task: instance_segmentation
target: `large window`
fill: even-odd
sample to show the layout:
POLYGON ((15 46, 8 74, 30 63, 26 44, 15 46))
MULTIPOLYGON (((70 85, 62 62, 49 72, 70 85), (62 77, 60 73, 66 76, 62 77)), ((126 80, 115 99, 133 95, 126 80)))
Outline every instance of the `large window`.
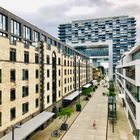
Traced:
POLYGON ((31 40, 31 36, 32 36, 31 32, 31 28, 24 26, 23 29, 23 37, 26 39, 31 40))
POLYGON ((6 31, 7 31, 8 27, 7 21, 7 17, 1 14, 0 15, 0 29, 6 31))
POLYGON ((36 73, 36 79, 40 78, 39 77, 39 70, 37 68, 36 73))
POLYGON ((12 20, 11 21, 11 33, 16 35, 19 36, 21 35, 21 24, 19 22, 12 20))
POLYGON ((25 97, 29 95, 28 86, 23 86, 22 89, 22 97, 25 97))
POLYGON ((16 61, 16 49, 11 48, 10 51, 10 61, 16 61))
POLYGON ((12 69, 10 72, 10 80, 11 82, 15 82, 16 78, 16 73, 15 69, 12 69))
POLYGON ((38 64, 39 62, 39 55, 37 54, 35 54, 35 63, 38 64))
POLYGON ((10 92, 10 101, 14 101, 16 98, 16 93, 15 89, 11 89, 10 92))
POLYGON ((39 101, 38 97, 35 101, 35 107, 37 108, 39 105, 39 101))
POLYGON ((50 74, 49 70, 47 70, 47 78, 49 78, 50 74))
POLYGON ((50 56, 48 54, 46 57, 47 64, 50 64, 50 56))
POLYGON ((23 69, 22 72, 22 80, 28 80, 29 75, 28 74, 28 70, 27 69, 23 69))
POLYGON ((29 110, 29 103, 27 102, 25 103, 23 103, 22 106, 22 114, 24 114, 28 112, 29 110))
POLYGON ((15 108, 11 108, 10 111, 10 119, 11 121, 15 119, 16 117, 16 108, 14 107, 15 108))
POLYGON ((49 82, 47 84, 47 90, 49 90, 50 89, 49 82))
POLYGON ((40 92, 39 91, 39 85, 37 83, 35 86, 36 93, 40 92))
POLYGON ((40 37, 39 36, 39 32, 33 31, 33 40, 34 42, 38 42, 40 37))
POLYGON ((29 63, 29 52, 28 51, 24 51, 24 61, 25 63, 29 63))
POLYGON ((126 72, 126 76, 130 78, 135 80, 135 66, 131 66, 126 68, 125 67, 126 72))
POLYGON ((140 101, 140 94, 139 90, 140 92, 139 87, 137 87, 126 80, 125 84, 126 82, 126 87, 127 89, 134 98, 138 101, 140 101))

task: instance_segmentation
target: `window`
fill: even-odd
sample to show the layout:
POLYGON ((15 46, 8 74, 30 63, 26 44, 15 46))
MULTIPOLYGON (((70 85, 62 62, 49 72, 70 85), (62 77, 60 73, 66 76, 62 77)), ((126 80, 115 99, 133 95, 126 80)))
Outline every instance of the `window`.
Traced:
POLYGON ((0 112, 0 126, 2 126, 2 112, 0 112))
POLYGON ((16 117, 16 108, 14 107, 15 108, 11 108, 10 111, 10 119, 11 121, 15 119, 16 117))
POLYGON ((24 51, 24 61, 25 63, 29 63, 29 52, 28 51, 24 51))
POLYGON ((2 81, 2 70, 0 68, 0 84, 2 81))
POLYGON ((66 66, 66 60, 64 60, 64 66, 66 66))
POLYGON ((66 92, 66 86, 65 88, 65 94, 66 92))
POLYGON ((65 73, 64 73, 66 76, 67 72, 66 74, 66 70, 65 68, 65 73))
POLYGON ((23 69, 22 72, 22 80, 28 80, 28 70, 27 69, 23 69))
POLYGON ((22 114, 24 114, 28 112, 29 110, 29 103, 27 102, 25 103, 23 103, 22 106, 22 114))
POLYGON ((2 91, 0 91, 0 106, 2 103, 2 91))
POLYGON ((49 83, 47 83, 47 90, 49 90, 49 83))
POLYGON ((39 85, 37 83, 35 87, 36 87, 36 93, 40 92, 39 91, 39 85))
POLYGON ((50 65, 50 56, 48 54, 46 60, 48 65, 49 63, 50 65))
POLYGON ((61 76, 60 69, 59 71, 59 76, 61 76))
POLYGON ((60 90, 59 92, 59 98, 61 95, 60 90))
POLYGON ((26 39, 31 40, 31 36, 32 36, 31 32, 31 28, 24 26, 23 29, 23 37, 26 39))
POLYGON ((8 27, 7 24, 8 26, 7 21, 8 23, 7 17, 1 14, 0 15, 0 29, 6 31, 7 31, 8 27))
POLYGON ((38 97, 35 101, 35 107, 37 108, 39 105, 39 101, 38 97))
POLYGON ((58 58, 58 65, 60 65, 60 58, 58 58))
POLYGON ((49 70, 47 70, 47 78, 49 78, 50 72, 49 74, 49 70))
POLYGON ((61 84, 59 79, 59 86, 60 88, 60 84, 61 84))
POLYGON ((15 82, 16 78, 16 73, 14 69, 13 68, 10 72, 10 78, 11 82, 15 82))
POLYGON ((38 64, 39 62, 39 55, 37 54, 35 54, 35 63, 38 64))
POLYGON ((28 86, 23 86, 22 89, 22 97, 25 97, 29 95, 28 88, 28 86))
POLYGON ((36 79, 40 78, 39 77, 39 72, 37 68, 36 73, 36 79))
POLYGON ((12 20, 11 21, 11 33, 16 35, 19 36, 21 35, 21 24, 16 21, 12 20))
POLYGON ((39 32, 33 31, 33 40, 34 42, 38 42, 40 38, 40 36, 39 32))
POLYGON ((16 49, 12 49, 11 47, 10 52, 10 61, 14 61, 15 63, 16 59, 16 49))
POLYGON ((16 98, 16 94, 15 89, 11 89, 10 92, 10 101, 14 101, 16 98))
POLYGON ((64 82, 66 85, 66 79, 65 77, 65 82, 64 82))
POLYGON ((51 102, 50 101, 49 95, 47 95, 47 103, 51 102))

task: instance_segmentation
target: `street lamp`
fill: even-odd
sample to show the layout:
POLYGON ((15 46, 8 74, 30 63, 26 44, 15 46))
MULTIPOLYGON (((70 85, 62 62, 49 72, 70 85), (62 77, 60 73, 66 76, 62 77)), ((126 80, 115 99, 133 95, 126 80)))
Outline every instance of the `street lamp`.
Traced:
POLYGON ((80 56, 78 56, 79 66, 79 104, 80 102, 80 56))
POLYGON ((12 140, 14 140, 14 132, 15 128, 21 128, 21 126, 19 125, 14 125, 16 126, 12 126, 12 140))

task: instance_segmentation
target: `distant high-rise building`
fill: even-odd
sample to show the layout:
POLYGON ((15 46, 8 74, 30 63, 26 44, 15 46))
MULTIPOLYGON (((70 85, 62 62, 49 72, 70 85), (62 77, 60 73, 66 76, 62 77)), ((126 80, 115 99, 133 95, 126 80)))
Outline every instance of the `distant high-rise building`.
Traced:
MULTIPOLYGON (((136 42, 136 21, 134 17, 123 16, 119 16, 117 17, 100 18, 96 19, 82 20, 72 21, 72 23, 66 24, 60 24, 58 28, 59 28, 59 36, 60 40, 74 47, 78 50, 83 52, 90 56, 92 56, 93 53, 90 49, 90 52, 87 51, 89 50, 85 49, 90 46, 96 42, 104 42, 108 40, 112 40, 113 46, 113 67, 114 69, 117 62, 120 58, 121 54, 126 51, 133 47, 136 42)), ((106 50, 103 52, 107 53, 106 50)))

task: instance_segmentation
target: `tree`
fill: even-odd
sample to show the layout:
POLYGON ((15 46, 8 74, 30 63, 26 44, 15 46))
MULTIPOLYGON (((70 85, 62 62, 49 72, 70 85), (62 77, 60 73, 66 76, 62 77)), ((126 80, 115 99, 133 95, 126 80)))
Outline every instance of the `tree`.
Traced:
POLYGON ((74 111, 72 107, 68 107, 60 109, 60 113, 59 111, 58 115, 61 120, 62 117, 63 124, 67 124, 66 123, 68 119, 72 114, 74 111))

